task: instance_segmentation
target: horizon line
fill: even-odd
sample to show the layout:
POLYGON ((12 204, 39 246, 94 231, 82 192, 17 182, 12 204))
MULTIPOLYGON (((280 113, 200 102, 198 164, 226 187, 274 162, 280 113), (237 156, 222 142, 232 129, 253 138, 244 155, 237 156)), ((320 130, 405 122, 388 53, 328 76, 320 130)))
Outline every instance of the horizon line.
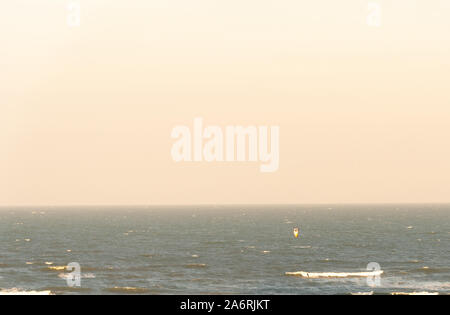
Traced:
POLYGON ((450 205, 450 202, 338 202, 334 203, 330 202, 317 203, 311 202, 313 203, 207 203, 165 204, 109 204, 105 203, 93 204, 30 204, 4 205, 0 204, 0 208, 14 208, 37 207, 60 208, 83 207, 215 207, 238 206, 341 206, 364 205, 450 205))

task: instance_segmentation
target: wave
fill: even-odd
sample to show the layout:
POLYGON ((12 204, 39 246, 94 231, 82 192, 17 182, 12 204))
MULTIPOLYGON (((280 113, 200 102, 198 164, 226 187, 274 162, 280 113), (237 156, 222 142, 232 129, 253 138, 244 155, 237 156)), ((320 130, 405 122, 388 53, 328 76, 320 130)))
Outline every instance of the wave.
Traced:
POLYGON ((141 257, 150 258, 152 258, 157 255, 155 254, 142 254, 141 257))
POLYGON ((114 287, 112 288, 107 288, 106 291, 113 293, 124 293, 139 294, 148 293, 152 291, 146 288, 130 287, 114 287))
MULTIPOLYGON (((112 267, 99 268, 93 267, 81 267, 81 270, 84 271, 88 272, 101 271, 110 271, 115 269, 112 267)), ((45 268, 42 270, 51 271, 65 271, 67 270, 67 266, 52 266, 50 265, 45 268)))
POLYGON ((61 287, 45 287, 46 290, 48 290, 52 292, 52 296, 54 293, 55 295, 59 294, 63 294, 68 292, 71 293, 85 293, 93 291, 89 288, 77 287, 63 286, 61 287))
POLYGON ((100 271, 110 271, 115 270, 115 268, 110 266, 106 267, 100 267, 102 268, 96 267, 85 267, 81 266, 81 271, 91 272, 100 271))
POLYGON ((352 295, 372 295, 375 293, 372 291, 368 292, 361 292, 349 293, 352 295))
POLYGON ((4 264, 0 264, 0 268, 7 268, 16 267, 14 265, 4 264))
POLYGON ((450 272, 450 268, 439 268, 424 266, 424 267, 411 270, 408 272, 419 273, 446 273, 450 272))
POLYGON ((12 288, 14 289, 4 289, 0 290, 0 295, 52 295, 52 292, 48 290, 42 291, 26 291, 16 288, 12 288))
MULTIPOLYGON (((95 275, 91 273, 86 273, 88 274, 82 274, 81 277, 83 279, 95 279, 96 277, 95 275)), ((67 274, 62 273, 58 274, 58 277, 64 279, 72 279, 72 275, 71 274, 67 274)))
POLYGON ((46 270, 57 271, 64 271, 66 270, 66 266, 50 266, 46 268, 46 270))
POLYGON ((189 264, 185 265, 185 267, 190 268, 203 268, 207 267, 207 265, 202 263, 195 263, 193 264, 189 264))
POLYGON ((401 293, 403 289, 404 290, 415 292, 439 292, 441 293, 450 292, 450 282, 428 281, 413 281, 415 280, 405 282, 403 278, 386 278, 388 279, 383 279, 382 284, 383 287, 388 289, 397 290, 401 293))
POLYGON ((299 276, 303 278, 315 279, 320 278, 345 278, 366 277, 370 277, 379 276, 384 273, 381 269, 377 271, 359 272, 348 273, 342 272, 343 273, 333 272, 313 273, 301 271, 295 272, 286 272, 286 275, 295 276, 299 276))
POLYGON ((428 292, 424 291, 422 292, 392 292, 391 295, 439 295, 439 293, 437 292, 428 292))

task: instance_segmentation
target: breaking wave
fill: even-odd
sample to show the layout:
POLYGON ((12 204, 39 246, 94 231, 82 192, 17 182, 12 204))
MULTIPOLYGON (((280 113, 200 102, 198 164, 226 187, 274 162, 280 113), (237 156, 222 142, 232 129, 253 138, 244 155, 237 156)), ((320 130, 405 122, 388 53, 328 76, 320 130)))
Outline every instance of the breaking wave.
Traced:
POLYGON ((320 278, 345 278, 366 277, 370 277, 379 276, 384 273, 381 269, 377 271, 359 272, 350 273, 340 272, 342 273, 334 272, 327 272, 319 273, 299 271, 297 272, 286 272, 286 275, 293 276, 299 276, 303 278, 315 279, 320 278))
POLYGON ((0 290, 0 295, 52 295, 52 292, 48 290, 42 291, 27 291, 16 288, 12 288, 14 289, 4 289, 0 290))
POLYGON ((207 265, 203 263, 194 263, 192 264, 188 264, 184 266, 187 268, 203 268, 207 267, 207 265))
MULTIPOLYGON (((88 274, 82 274, 81 277, 83 279, 95 279, 96 277, 95 275, 91 273, 86 273, 88 274)), ((71 274, 67 274, 62 273, 58 274, 58 277, 62 279, 72 279, 72 275, 71 274)))
POLYGON ((437 292, 428 292, 424 291, 422 292, 392 292, 391 295, 439 295, 439 293, 437 292))
POLYGON ((62 271, 66 270, 66 266, 50 266, 46 268, 47 270, 58 271, 62 271))
POLYGON ((152 292, 150 290, 145 288, 131 287, 114 287, 112 288, 107 288, 106 291, 113 293, 121 293, 136 294, 140 294, 152 292))

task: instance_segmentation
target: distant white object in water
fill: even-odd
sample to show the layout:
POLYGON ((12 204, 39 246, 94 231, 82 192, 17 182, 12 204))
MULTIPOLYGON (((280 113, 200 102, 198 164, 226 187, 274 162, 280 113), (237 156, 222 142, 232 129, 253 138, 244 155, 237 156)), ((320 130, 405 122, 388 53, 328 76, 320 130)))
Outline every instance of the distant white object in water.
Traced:
POLYGON ((294 228, 293 233, 295 238, 298 238, 299 234, 299 228, 294 228))

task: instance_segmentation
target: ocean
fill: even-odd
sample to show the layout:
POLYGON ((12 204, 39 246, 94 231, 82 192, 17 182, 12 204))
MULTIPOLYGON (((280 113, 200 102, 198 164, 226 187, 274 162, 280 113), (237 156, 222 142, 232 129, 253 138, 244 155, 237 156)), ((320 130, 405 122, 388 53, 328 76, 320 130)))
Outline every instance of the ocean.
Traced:
POLYGON ((254 206, 107 207, 44 207, 0 208, 0 294, 216 294, 388 294, 397 293, 410 294, 420 292, 450 294, 450 205, 309 205, 254 206), (375 263, 383 272, 379 278, 351 277, 344 273, 367 272, 368 263, 375 263), (69 271, 64 268, 71 262, 80 265, 80 286, 68 286, 69 271), (285 274, 298 271, 317 273, 320 277, 312 278, 285 274), (294 227, 299 227, 299 237, 295 239, 293 232, 294 227), (323 277, 327 273, 338 273, 339 276, 323 277))

